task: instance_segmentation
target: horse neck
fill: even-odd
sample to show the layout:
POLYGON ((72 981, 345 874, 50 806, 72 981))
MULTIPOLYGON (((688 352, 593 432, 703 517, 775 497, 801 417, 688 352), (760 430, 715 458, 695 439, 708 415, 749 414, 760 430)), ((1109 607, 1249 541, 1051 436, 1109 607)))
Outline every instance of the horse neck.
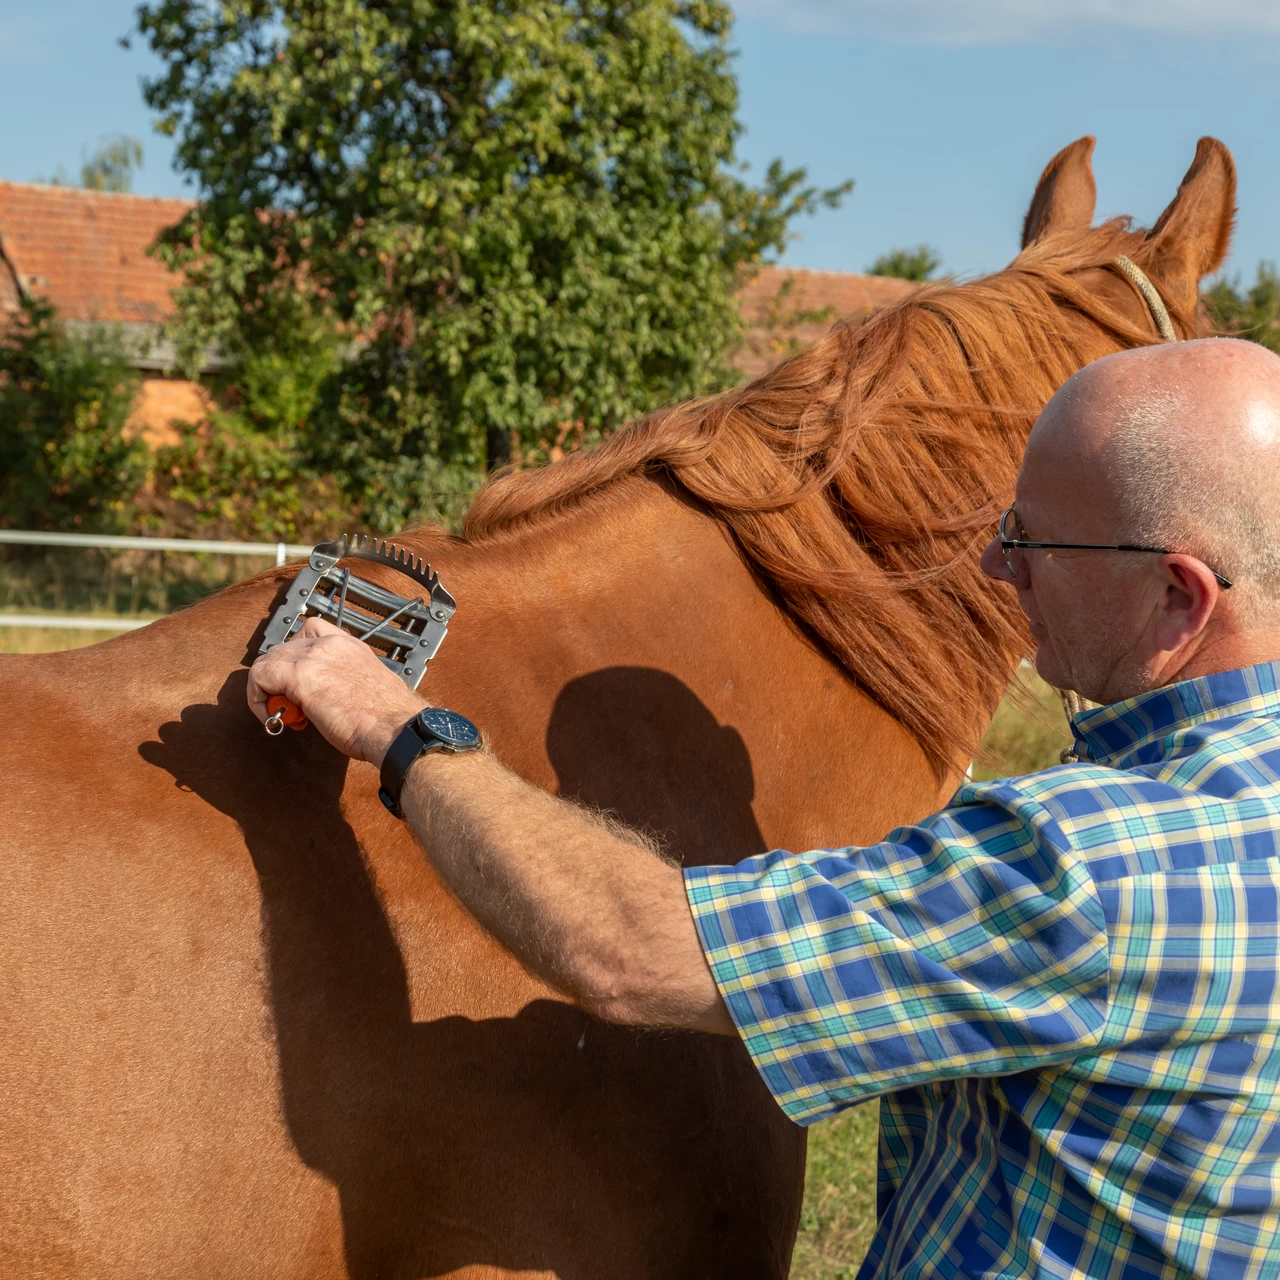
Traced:
POLYGON ((726 861, 778 844, 794 846, 876 839, 892 825, 930 810, 939 790, 916 744, 793 624, 753 577, 722 526, 695 505, 654 480, 635 478, 519 532, 474 545, 432 548, 432 560, 460 604, 448 637, 421 690, 427 697, 473 716, 500 757, 532 781, 612 812, 659 835, 685 860, 726 861))

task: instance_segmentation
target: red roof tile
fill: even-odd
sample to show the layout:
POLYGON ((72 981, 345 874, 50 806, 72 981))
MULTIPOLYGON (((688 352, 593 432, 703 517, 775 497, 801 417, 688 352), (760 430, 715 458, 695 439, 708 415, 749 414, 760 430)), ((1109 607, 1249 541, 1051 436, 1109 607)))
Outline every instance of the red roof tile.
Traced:
MULTIPOLYGON (((69 320, 154 325, 172 316, 174 275, 146 251, 161 231, 178 221, 191 206, 190 201, 98 192, 69 187, 0 182, 0 312, 15 309, 14 285, 48 299, 69 320)), ((890 278, 765 266, 743 289, 740 300, 747 329, 745 346, 733 363, 753 377, 821 337, 835 320, 859 316, 904 298, 916 285, 890 278)))
POLYGON ((888 277, 764 266, 740 293, 742 313, 746 325, 745 346, 734 359, 734 365, 753 378, 788 356, 806 348, 823 336, 837 320, 861 317, 901 300, 919 287, 916 283, 888 277))
POLYGON ((0 251, 23 290, 46 297, 66 319, 132 324, 156 324, 172 314, 173 277, 165 266, 145 252, 162 230, 176 222, 192 204, 188 201, 88 191, 77 188, 0 182, 0 251))
POLYGON ((742 291, 744 314, 767 305, 768 299, 775 299, 785 283, 791 283, 785 302, 790 309, 800 310, 831 308, 840 319, 862 314, 898 301, 918 288, 916 283, 891 277, 784 267, 763 267, 742 291))

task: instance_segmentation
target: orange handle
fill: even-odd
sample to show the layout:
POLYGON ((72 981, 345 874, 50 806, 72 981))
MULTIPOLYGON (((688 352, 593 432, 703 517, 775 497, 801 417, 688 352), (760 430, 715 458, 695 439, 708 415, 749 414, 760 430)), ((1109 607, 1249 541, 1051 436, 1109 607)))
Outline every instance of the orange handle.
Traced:
POLYGON ((301 709, 282 695, 271 695, 266 705, 270 717, 279 714, 284 725, 295 730, 301 730, 307 727, 308 721, 301 709))

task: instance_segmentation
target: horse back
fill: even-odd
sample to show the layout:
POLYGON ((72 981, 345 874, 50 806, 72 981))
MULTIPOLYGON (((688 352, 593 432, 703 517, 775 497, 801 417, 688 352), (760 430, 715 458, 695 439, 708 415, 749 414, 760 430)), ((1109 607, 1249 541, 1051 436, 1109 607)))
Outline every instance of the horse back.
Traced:
POLYGON ((279 586, 267 581, 84 652, 0 659, 0 698, 12 725, 0 751, 7 800, 0 838, 0 1085, 8 1101, 0 1186, 0 1261, 6 1274, 29 1276, 362 1277, 522 1273, 601 1276, 785 1276, 803 1176, 803 1139, 776 1109, 736 1041, 612 1028, 573 1008, 522 970, 455 904, 403 827, 377 804, 371 768, 342 760, 311 731, 270 740, 244 707, 244 658, 279 586))

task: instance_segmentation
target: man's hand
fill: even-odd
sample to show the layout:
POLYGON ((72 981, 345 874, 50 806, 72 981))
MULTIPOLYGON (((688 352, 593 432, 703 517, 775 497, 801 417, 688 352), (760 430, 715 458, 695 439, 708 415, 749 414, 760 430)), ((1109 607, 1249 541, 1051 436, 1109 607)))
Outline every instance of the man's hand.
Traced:
POLYGON ((249 706, 261 722, 268 718, 267 699, 279 693, 297 705, 328 742, 350 757, 380 766, 386 751, 407 720, 420 711, 425 703, 386 667, 368 645, 320 618, 308 618, 297 635, 258 658, 250 670, 247 690, 249 706))

